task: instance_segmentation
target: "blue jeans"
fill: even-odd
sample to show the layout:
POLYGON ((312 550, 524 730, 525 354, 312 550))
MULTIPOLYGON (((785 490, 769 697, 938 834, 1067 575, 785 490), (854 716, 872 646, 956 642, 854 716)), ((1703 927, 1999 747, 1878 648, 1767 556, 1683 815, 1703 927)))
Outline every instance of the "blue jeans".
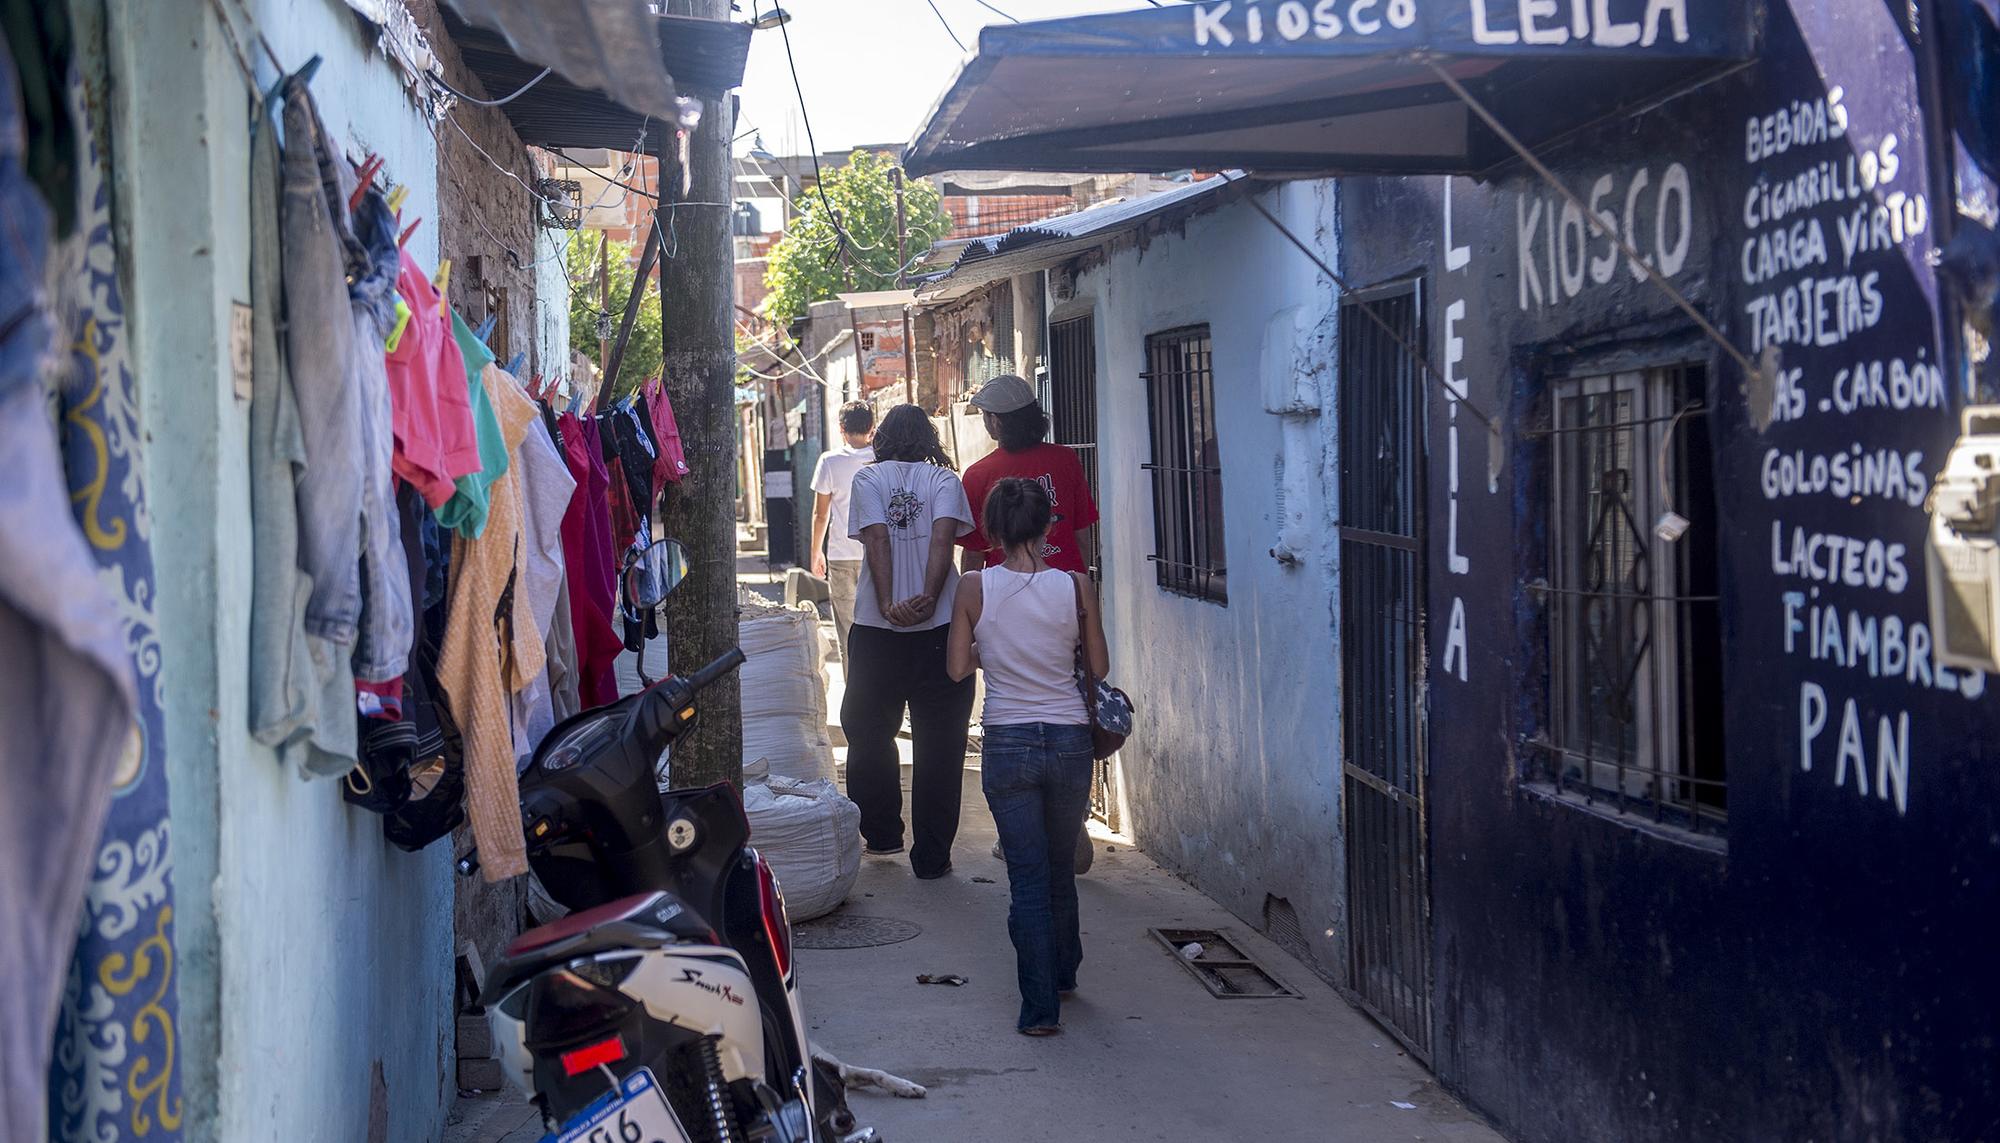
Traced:
POLYGON ((1061 993, 1074 989, 1082 955, 1075 875, 1076 840, 1087 811, 1093 760, 1089 726, 1034 723, 983 727, 982 787, 997 825, 1010 881, 1009 933, 1017 953, 1017 975, 1022 998, 1019 1029, 1058 1024, 1061 993))

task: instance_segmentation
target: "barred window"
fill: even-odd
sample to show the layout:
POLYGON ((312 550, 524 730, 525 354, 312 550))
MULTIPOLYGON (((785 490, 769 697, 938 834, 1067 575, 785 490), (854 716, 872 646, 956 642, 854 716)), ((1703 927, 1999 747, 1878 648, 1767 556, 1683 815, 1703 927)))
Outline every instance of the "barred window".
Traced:
POLYGON ((1169 592, 1226 604, 1226 569, 1220 460, 1214 408, 1210 328, 1203 324, 1154 334, 1146 339, 1148 407, 1153 459, 1144 467, 1152 473, 1156 549, 1152 556, 1159 586, 1169 592))
POLYGON ((1546 605, 1549 670, 1549 713, 1537 775, 1563 792, 1701 832, 1719 833, 1726 820, 1726 786, 1721 734, 1720 641, 1717 601, 1717 523, 1702 370, 1691 366, 1563 380, 1550 393, 1549 445, 1548 577, 1541 589, 1546 605))

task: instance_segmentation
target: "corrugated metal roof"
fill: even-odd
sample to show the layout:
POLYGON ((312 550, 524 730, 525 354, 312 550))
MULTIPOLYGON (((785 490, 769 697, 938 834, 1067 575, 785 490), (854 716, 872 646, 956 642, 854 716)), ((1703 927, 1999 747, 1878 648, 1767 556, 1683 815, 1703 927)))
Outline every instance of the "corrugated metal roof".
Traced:
POLYGON ((1106 237, 1177 209, 1193 213, 1215 208, 1227 200, 1226 189, 1251 184, 1239 171, 1124 201, 1103 204, 1080 211, 1025 224, 999 236, 972 239, 947 271, 933 276, 918 288, 918 302, 948 301, 1009 274, 1047 266, 1097 244, 1106 237))
POLYGON ((452 0, 441 10, 446 32, 490 96, 500 97, 519 90, 548 65, 554 72, 500 108, 525 143, 544 147, 632 149, 650 117, 654 122, 653 142, 675 115, 675 88, 716 95, 741 83, 751 28, 729 21, 652 15, 643 4, 548 3, 538 0, 452 0))

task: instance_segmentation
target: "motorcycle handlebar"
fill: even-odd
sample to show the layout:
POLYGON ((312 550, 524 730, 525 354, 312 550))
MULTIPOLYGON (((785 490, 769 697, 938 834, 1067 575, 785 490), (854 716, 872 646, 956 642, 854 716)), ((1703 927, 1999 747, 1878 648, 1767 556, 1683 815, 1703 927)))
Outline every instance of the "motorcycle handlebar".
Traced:
POLYGON ((707 687, 729 672, 745 662, 745 656, 740 648, 732 648, 722 655, 693 672, 687 679, 687 684, 692 691, 698 691, 707 687))

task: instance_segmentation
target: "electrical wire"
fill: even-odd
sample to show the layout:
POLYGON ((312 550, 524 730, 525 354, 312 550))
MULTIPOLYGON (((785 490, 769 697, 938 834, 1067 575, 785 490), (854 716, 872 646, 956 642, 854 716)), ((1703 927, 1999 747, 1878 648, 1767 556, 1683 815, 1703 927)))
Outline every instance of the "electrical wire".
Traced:
POLYGON ((937 6, 934 0, 925 0, 961 53, 968 51, 964 43, 953 29, 937 6))
POLYGON ((553 67, 545 67, 540 73, 509 95, 495 100, 479 99, 459 91, 443 79, 441 75, 433 75, 432 79, 440 87, 461 101, 485 107, 499 107, 510 103, 534 87, 553 72, 553 67))
MULTIPOLYGON (((816 191, 842 246, 851 244, 852 240, 842 225, 838 213, 833 209, 824 189, 824 178, 820 166, 818 149, 814 138, 792 47, 789 39, 788 22, 779 24, 789 70, 799 102, 801 115, 813 161, 816 191)), ((759 0, 753 0, 753 20, 761 15, 759 0)))
POLYGON ((974 0, 974 2, 1013 23, 1022 23, 1019 19, 1002 10, 986 0, 974 0))

